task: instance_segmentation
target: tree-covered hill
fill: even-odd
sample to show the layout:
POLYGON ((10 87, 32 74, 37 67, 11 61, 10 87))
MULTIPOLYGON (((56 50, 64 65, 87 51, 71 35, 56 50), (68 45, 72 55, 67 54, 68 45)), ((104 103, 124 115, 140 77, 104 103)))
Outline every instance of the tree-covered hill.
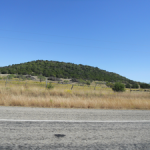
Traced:
POLYGON ((40 60, 36 60, 38 61, 33 61, 25 63, 18 64, 14 64, 9 66, 4 67, 0 67, 0 73, 5 74, 10 74, 35 75, 42 75, 46 77, 50 77, 50 76, 54 77, 63 78, 73 78, 80 79, 95 80, 112 82, 116 82, 120 81, 120 82, 133 84, 136 82, 119 75, 115 73, 114 73, 99 69, 98 67, 94 67, 80 64, 79 65, 71 63, 60 62, 56 61, 40 60))

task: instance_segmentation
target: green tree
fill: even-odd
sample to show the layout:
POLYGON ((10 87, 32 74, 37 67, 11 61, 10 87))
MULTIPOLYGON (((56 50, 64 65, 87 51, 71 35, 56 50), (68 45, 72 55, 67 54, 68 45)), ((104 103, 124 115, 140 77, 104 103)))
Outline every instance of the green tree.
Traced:
POLYGON ((142 89, 146 88, 150 88, 150 85, 146 83, 140 83, 140 86, 142 89))
POLYGON ((41 75, 37 77, 40 79, 40 82, 45 80, 46 78, 43 76, 41 75))
POLYGON ((138 83, 134 84, 133 83, 132 88, 139 88, 138 84, 136 84, 138 83))
POLYGON ((89 87, 90 83, 91 85, 90 81, 86 81, 86 83, 89 87))
POLYGON ((115 83, 112 89, 113 91, 117 92, 121 92, 125 91, 125 87, 123 83, 118 82, 116 83, 115 83))
POLYGON ((126 85, 126 88, 130 88, 130 84, 128 82, 126 85))
POLYGON ((111 88, 113 88, 114 84, 110 82, 106 82, 106 86, 107 86, 111 88))
POLYGON ((84 79, 79 79, 78 83, 83 85, 86 84, 86 81, 82 80, 84 79))
POLYGON ((7 78, 10 79, 14 78, 16 76, 13 74, 9 75, 8 74, 7 78))

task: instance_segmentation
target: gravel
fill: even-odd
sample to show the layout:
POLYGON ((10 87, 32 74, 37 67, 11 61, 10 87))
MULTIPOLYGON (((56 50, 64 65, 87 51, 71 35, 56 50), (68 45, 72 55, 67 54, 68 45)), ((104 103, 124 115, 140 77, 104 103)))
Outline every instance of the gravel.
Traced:
POLYGON ((106 150, 150 150, 150 122, 144 122, 143 120, 150 121, 150 111, 132 110, 111 110, 77 109, 62 109, 40 108, 11 107, 0 107, 0 150, 35 150, 41 150, 56 149, 60 150, 67 149, 73 149, 106 150), (64 122, 58 122, 55 120, 67 120, 64 122), (71 120, 77 121, 81 121, 83 122, 68 122, 71 120), (90 121, 97 121, 108 121, 106 122, 91 122, 90 121), (135 122, 120 122, 122 121, 137 121, 135 122), (50 122, 46 122, 41 120, 51 120, 50 122), (9 119, 19 120, 17 121, 10 121, 9 119), (29 120, 40 120, 42 121, 31 121, 29 120), (1 120, 3 119, 8 119, 8 121, 1 120), (20 120, 27 120, 29 121, 18 121, 20 120), (112 122, 114 121, 121 121, 119 122, 112 122), (88 121, 89 119, 89 122, 85 122, 83 121, 88 121))

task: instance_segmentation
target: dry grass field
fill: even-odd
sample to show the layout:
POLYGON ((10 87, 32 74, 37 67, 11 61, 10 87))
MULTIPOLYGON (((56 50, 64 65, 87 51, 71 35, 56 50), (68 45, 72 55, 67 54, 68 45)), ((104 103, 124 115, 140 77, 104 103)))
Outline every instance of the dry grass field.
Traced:
POLYGON ((94 90, 94 86, 82 86, 74 85, 73 89, 71 91, 71 85, 65 84, 61 84, 53 83, 54 87, 53 89, 46 89, 45 86, 45 82, 27 81, 14 81, 8 82, 6 86, 5 87, 5 82, 4 80, 0 80, 0 105, 3 106, 14 106, 37 107, 42 107, 65 108, 85 108, 108 109, 150 109, 150 92, 146 92, 142 91, 138 92, 131 92, 130 94, 130 91, 126 90, 126 92, 120 93, 114 92, 109 88, 103 88, 99 86, 96 87, 96 90, 94 90))

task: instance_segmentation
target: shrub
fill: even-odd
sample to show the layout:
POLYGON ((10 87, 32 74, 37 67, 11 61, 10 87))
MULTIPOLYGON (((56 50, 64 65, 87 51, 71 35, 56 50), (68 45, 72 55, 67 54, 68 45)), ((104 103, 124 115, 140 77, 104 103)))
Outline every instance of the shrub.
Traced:
POLYGON ((9 79, 15 78, 15 75, 13 74, 9 75, 6 77, 9 79))
POLYGON ((68 84, 69 82, 69 80, 64 80, 64 84, 68 84))
POLYGON ((110 82, 106 82, 106 86, 110 87, 111 88, 115 87, 114 86, 114 84, 110 82))
POLYGON ((51 84, 53 83, 49 83, 47 86, 47 89, 51 89, 55 87, 51 84))
POLYGON ((40 75, 39 77, 38 75, 38 79, 40 79, 40 82, 44 81, 46 78, 44 76, 40 75))
POLYGON ((86 81, 82 79, 79 79, 78 83, 83 85, 86 84, 86 81))
POLYGON ((126 88, 130 88, 130 84, 128 82, 126 85, 126 88))
POLYGON ((90 81, 86 81, 86 84, 89 85, 91 84, 90 81))
POLYGON ((150 88, 150 85, 146 83, 140 83, 140 87, 144 89, 145 88, 150 88))
POLYGON ((118 82, 116 83, 115 83, 112 89, 112 90, 117 92, 121 92, 125 91, 125 87, 124 84, 123 84, 119 82, 118 82))
POLYGON ((133 83, 132 88, 139 88, 138 84, 136 84, 138 83, 134 84, 133 83))
POLYGON ((78 79, 74 78, 72 78, 71 81, 74 82, 78 82, 78 79))

